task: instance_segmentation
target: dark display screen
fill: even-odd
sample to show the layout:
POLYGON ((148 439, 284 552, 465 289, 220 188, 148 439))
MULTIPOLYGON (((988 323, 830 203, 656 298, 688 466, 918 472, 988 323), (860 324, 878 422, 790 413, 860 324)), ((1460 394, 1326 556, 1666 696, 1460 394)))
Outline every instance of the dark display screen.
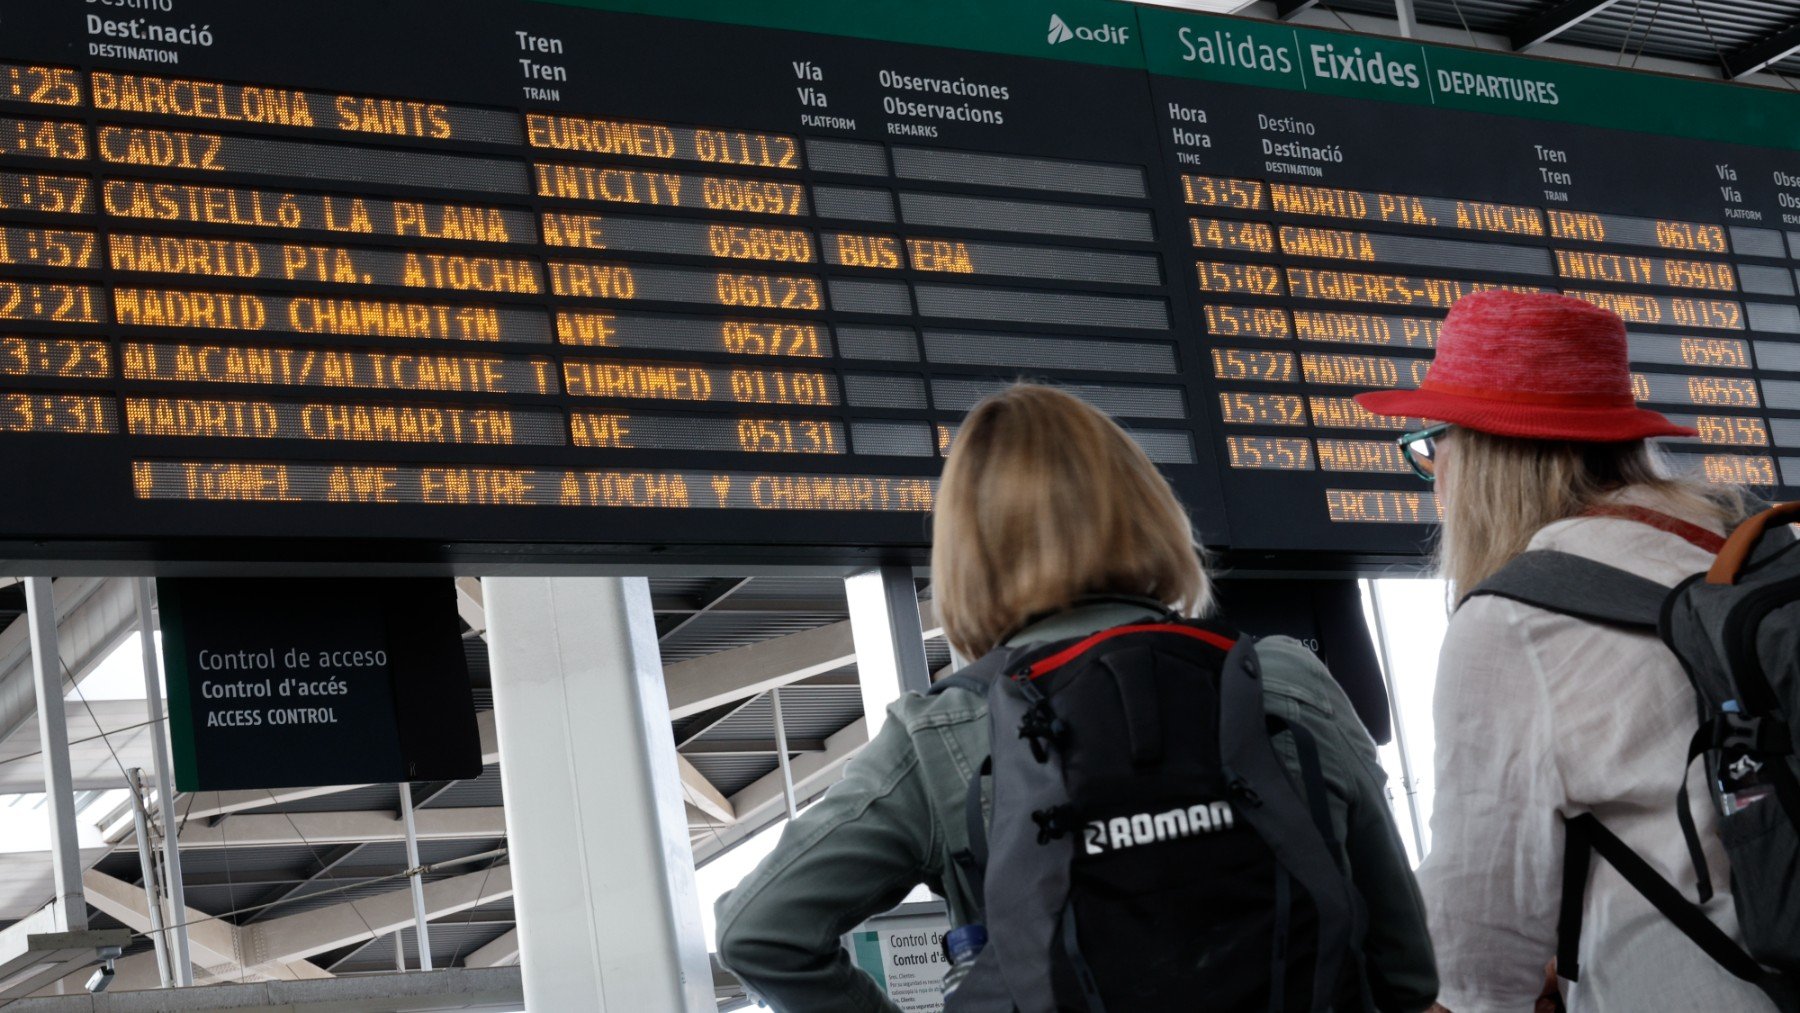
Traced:
POLYGON ((1695 473, 1786 497, 1800 492, 1800 155, 1766 123, 1791 122, 1800 100, 1774 93, 1091 0, 768 5, 634 0, 253 4, 195 0, 107 6, 73 0, 0 0, 0 457, 20 489, 0 504, 0 541, 15 558, 228 558, 228 540, 256 539, 289 561, 379 544, 396 559, 501 553, 547 563, 593 547, 637 559, 798 551, 811 561, 922 556, 938 470, 964 413, 1017 377, 1059 383, 1120 418, 1185 498, 1205 543, 1233 554, 1343 568, 1418 554, 1438 508, 1392 441, 1424 420, 1372 416, 1351 395, 1419 386, 1449 306, 1474 291, 1565 292, 1615 310, 1629 322, 1636 397, 1700 431, 1668 449, 1695 473))

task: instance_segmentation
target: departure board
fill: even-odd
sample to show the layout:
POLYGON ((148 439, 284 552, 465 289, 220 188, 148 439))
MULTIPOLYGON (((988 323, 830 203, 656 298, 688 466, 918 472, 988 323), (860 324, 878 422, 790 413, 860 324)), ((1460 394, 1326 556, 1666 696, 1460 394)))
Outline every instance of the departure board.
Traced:
POLYGON ((1778 93, 1093 0, 871 0, 858 4, 619 0, 253 4, 208 0, 0 0, 0 455, 14 488, 0 504, 0 543, 11 558, 228 560, 246 544, 271 561, 681 559, 831 562, 922 557, 941 461, 970 407, 1020 377, 1060 384, 1120 419, 1185 498, 1203 541, 1238 558, 1349 568, 1417 555, 1438 512, 1430 489, 1411 476, 1392 439, 1421 421, 1370 416, 1351 395, 1420 384, 1448 307, 1484 288, 1567 293, 1613 309, 1629 322, 1637 398, 1701 432, 1668 448, 1694 473, 1791 497, 1800 487, 1800 138, 1781 132, 1800 100, 1778 93))

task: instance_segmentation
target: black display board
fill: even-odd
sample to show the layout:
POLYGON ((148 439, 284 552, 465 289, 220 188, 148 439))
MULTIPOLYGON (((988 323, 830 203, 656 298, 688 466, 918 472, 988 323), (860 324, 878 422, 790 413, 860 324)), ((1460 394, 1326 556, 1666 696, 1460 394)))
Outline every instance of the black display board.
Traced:
POLYGON ((482 764, 472 693, 456 615, 454 585, 449 579, 162 579, 157 582, 177 789, 187 792, 460 779, 479 776, 482 764))
POLYGON ((0 546, 13 557, 295 562, 733 558, 795 563, 922 558, 936 476, 959 419, 980 397, 1022 376, 1062 383, 1122 419, 1188 502, 1203 540, 1234 558, 1335 569, 1416 555, 1437 507, 1391 444, 1399 426, 1354 408, 1356 390, 1416 385, 1450 302, 1484 286, 1567 291, 1617 309, 1630 320, 1639 398, 1701 428, 1701 439, 1675 449, 1706 475, 1792 495, 1800 478, 1800 172, 1795 98, 1768 92, 1102 2, 657 3, 443 2, 248 4, 209 0, 0 0, 0 458, 14 486, 0 506, 0 546))
POLYGON ((1348 580, 1270 579, 1233 578, 1215 582, 1219 613, 1225 620, 1245 633, 1260 637, 1279 635, 1293 637, 1317 656, 1343 690, 1357 716, 1377 744, 1384 745, 1393 739, 1391 704, 1377 651, 1365 618, 1360 583, 1348 580))

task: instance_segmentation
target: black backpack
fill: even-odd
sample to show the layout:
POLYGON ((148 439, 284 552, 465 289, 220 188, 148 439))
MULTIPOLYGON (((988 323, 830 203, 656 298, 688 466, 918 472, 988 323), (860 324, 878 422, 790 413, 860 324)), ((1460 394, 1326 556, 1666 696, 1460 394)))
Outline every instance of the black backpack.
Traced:
MULTIPOLYGON (((1689 745, 1688 763, 1704 758, 1710 803, 1727 813, 1722 784, 1753 775, 1770 794, 1735 814, 1721 816, 1720 837, 1731 864, 1729 880, 1745 945, 1741 947, 1590 813, 1567 819, 1557 963, 1559 976, 1576 981, 1583 902, 1592 855, 1598 854, 1679 929, 1729 972, 1764 989, 1783 1011, 1800 1011, 1800 758, 1800 586, 1800 546, 1779 522, 1800 518, 1800 502, 1771 509, 1744 522, 1726 542, 1713 567, 1671 588, 1583 557, 1543 550, 1526 552, 1470 593, 1503 597, 1596 623, 1657 634, 1675 652, 1695 688, 1699 726, 1689 745)), ((1714 888, 1694 822, 1685 777, 1675 800, 1675 813, 1697 873, 1697 903, 1710 901, 1714 888)))
POLYGON ((984 903, 988 942, 967 977, 946 999, 946 1013, 1236 1011, 1341 1011, 1370 1008, 1361 973, 1362 908, 1333 835, 1316 742, 1306 729, 1266 715, 1254 642, 1221 626, 1169 617, 1110 629, 1082 639, 993 653, 934 687, 933 693, 965 689, 988 698, 992 758, 972 780, 965 807, 971 848, 955 857, 984 903), (1304 793, 1295 789, 1270 737, 1291 735, 1302 763, 1304 793), (992 828, 983 825, 982 783, 991 770, 992 828))

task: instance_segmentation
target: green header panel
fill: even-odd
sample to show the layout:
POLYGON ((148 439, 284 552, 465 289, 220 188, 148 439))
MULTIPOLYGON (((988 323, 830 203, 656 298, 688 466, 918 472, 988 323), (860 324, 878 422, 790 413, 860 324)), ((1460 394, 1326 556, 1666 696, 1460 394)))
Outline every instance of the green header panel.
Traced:
POLYGON ((1072 61, 1133 69, 1144 67, 1135 5, 1097 0, 1059 0, 1053 3, 1019 0, 772 0, 547 0, 554 3, 600 10, 690 19, 729 24, 1072 61))
POLYGON ((1157 74, 1597 126, 1759 146, 1800 149, 1800 107, 1794 95, 1761 88, 1399 40, 1230 17, 1216 17, 1145 7, 1138 12, 1148 69, 1157 74))

